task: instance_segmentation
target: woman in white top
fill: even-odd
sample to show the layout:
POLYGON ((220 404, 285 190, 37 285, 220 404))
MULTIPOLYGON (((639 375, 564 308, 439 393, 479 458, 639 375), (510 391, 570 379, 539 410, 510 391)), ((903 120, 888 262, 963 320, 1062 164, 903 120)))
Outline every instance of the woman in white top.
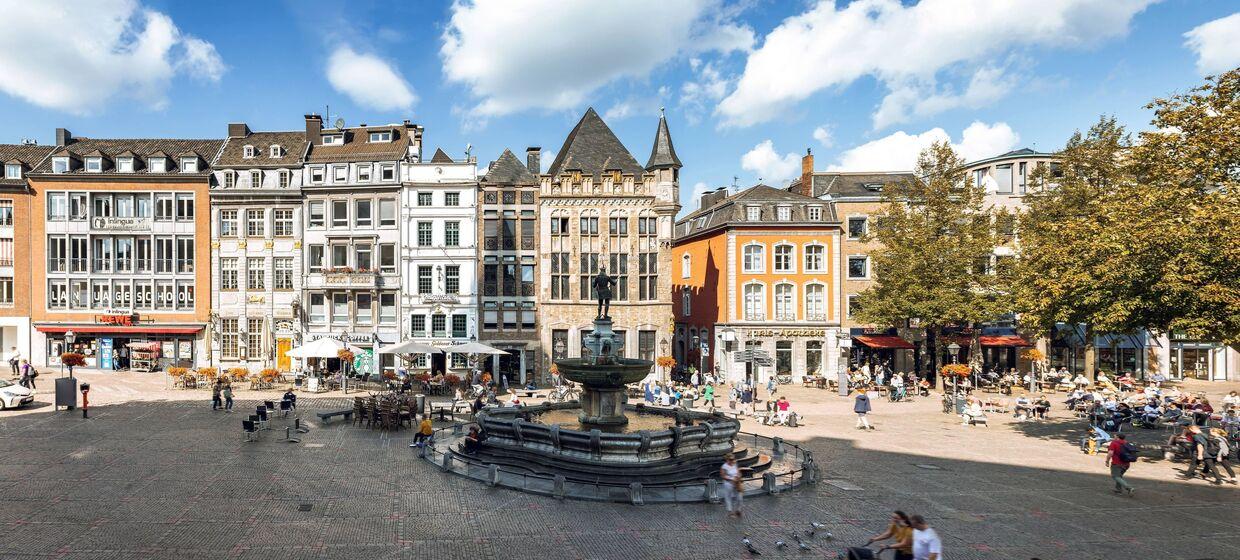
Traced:
POLYGON ((736 462, 733 454, 729 453, 724 456, 725 461, 720 469, 721 487, 721 493, 729 516, 741 518, 741 508, 743 501, 743 493, 741 489, 741 476, 739 467, 736 462))

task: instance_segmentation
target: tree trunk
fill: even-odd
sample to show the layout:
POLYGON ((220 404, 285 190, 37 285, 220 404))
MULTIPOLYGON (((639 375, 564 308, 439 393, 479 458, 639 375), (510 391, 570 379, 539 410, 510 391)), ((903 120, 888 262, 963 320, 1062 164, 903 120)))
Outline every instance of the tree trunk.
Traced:
POLYGON ((1089 380, 1097 381, 1095 334, 1092 324, 1086 323, 1084 328, 1085 360, 1085 375, 1089 380))

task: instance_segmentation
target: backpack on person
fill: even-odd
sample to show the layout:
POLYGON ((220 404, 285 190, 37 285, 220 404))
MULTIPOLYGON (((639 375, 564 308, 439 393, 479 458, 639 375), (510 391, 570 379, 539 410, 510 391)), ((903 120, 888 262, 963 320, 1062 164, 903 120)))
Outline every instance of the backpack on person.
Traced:
POLYGON ((1220 438, 1214 437, 1209 437, 1206 443, 1205 450, 1206 457, 1217 458, 1222 450, 1220 438))
POLYGON ((1138 450, 1135 445, 1129 442, 1124 442, 1120 447, 1117 454, 1120 460, 1126 463, 1133 463, 1137 461, 1138 457, 1138 450))
POLYGON ((29 370, 29 377, 32 379, 37 378, 39 374, 37 369, 36 369, 32 366, 29 370))

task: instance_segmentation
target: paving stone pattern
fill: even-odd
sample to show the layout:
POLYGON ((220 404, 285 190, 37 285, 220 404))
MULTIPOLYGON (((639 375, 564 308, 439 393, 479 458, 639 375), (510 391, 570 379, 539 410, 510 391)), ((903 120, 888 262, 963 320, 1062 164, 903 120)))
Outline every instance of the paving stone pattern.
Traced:
POLYGON ((349 405, 351 398, 302 398, 301 414, 313 427, 299 445, 280 442, 286 420, 276 419, 257 443, 243 443, 240 418, 260 401, 238 399, 234 415, 211 411, 203 401, 129 402, 96 407, 87 421, 75 412, 55 412, 49 407, 0 417, 0 558, 178 558, 332 558, 598 558, 744 558, 740 537, 748 535, 766 557, 828 557, 881 531, 892 508, 925 515, 945 538, 949 559, 1240 558, 1240 493, 1235 488, 1172 480, 1172 466, 1160 461, 1136 465, 1132 479, 1139 489, 1136 498, 1113 496, 1100 457, 1083 456, 1072 445, 1080 426, 1064 416, 1033 426, 995 418, 990 428, 967 428, 937 411, 937 401, 874 405, 875 432, 853 431, 849 401, 810 390, 788 388, 795 407, 805 412, 807 427, 771 429, 746 423, 744 429, 789 438, 812 449, 834 484, 821 483, 778 496, 747 500, 744 521, 726 520, 721 506, 704 504, 634 506, 557 500, 498 489, 444 473, 418 459, 407 445, 411 432, 383 433, 340 421, 321 427, 312 411, 349 405), (812 520, 829 525, 835 540, 812 539, 813 553, 799 553, 788 534, 805 531, 812 520), (783 552, 773 548, 776 539, 791 543, 783 552))

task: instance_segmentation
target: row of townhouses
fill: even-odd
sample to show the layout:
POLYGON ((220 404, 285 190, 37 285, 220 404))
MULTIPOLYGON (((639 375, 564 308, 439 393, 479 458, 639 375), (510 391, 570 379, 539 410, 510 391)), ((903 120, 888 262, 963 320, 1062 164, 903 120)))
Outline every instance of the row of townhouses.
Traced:
MULTIPOLYGON (((473 157, 454 158, 439 149, 424 159, 423 127, 410 123, 325 128, 320 115, 305 115, 304 128, 270 133, 233 122, 223 139, 81 139, 60 128, 53 146, 0 145, 0 349, 17 351, 37 365, 56 365, 62 351, 82 352, 92 367, 148 369, 173 365, 297 369, 287 350, 326 336, 363 348, 354 365, 363 372, 397 370, 466 373, 467 356, 441 353, 401 357, 377 350, 409 339, 441 347, 477 340, 507 351, 486 366, 514 381, 544 380, 553 359, 579 357, 596 309, 590 279, 604 269, 616 279, 611 313, 626 356, 653 360, 661 355, 736 379, 835 373, 843 363, 887 363, 901 371, 922 370, 932 351, 915 324, 883 329, 854 321, 855 297, 872 283, 868 229, 886 186, 912 177, 908 172, 819 172, 807 151, 799 178, 784 188, 721 189, 703 194, 696 209, 678 219, 680 165, 665 117, 659 117, 649 158, 642 165, 591 108, 569 133, 544 173, 540 147, 526 148, 524 160, 507 148, 480 173, 473 157), (772 360, 748 370, 735 353, 762 349, 772 360)), ((1237 351, 1220 344, 1169 335, 1107 333, 1095 340, 1102 370, 1218 380, 1236 378, 1237 351)), ((1037 347, 1054 367, 1084 370, 1084 332, 1068 324, 1041 340, 1021 335, 1012 320, 946 334, 961 347, 959 358, 1002 368, 1029 368, 1027 349, 1037 347)), ((1053 154, 1024 149, 969 164, 974 180, 986 187, 990 204, 1019 212, 1034 168, 1057 165, 1053 154)), ((989 264, 995 270, 1009 265, 1018 242, 1013 222, 994 224, 1004 238, 989 264)))
POLYGON ((149 369, 174 365, 292 369, 302 366, 286 354, 291 348, 327 336, 363 348, 354 365, 363 372, 404 369, 465 373, 467 356, 443 353, 400 357, 377 350, 409 339, 444 347, 478 339, 508 351, 488 365, 515 382, 546 375, 552 358, 579 356, 595 310, 588 279, 604 267, 618 280, 612 314, 629 355, 654 359, 659 340, 667 353, 672 329, 670 262, 680 166, 665 119, 660 118, 650 159, 643 167, 591 108, 570 133, 545 174, 539 148, 527 148, 524 163, 508 149, 479 177, 474 157, 454 158, 439 150, 424 158, 423 127, 410 123, 325 128, 319 115, 305 115, 304 130, 252 131, 245 123, 229 123, 225 139, 84 139, 58 128, 54 146, 0 145, 6 173, 0 183, 0 347, 40 366, 56 366, 63 351, 82 352, 91 367, 149 369))

